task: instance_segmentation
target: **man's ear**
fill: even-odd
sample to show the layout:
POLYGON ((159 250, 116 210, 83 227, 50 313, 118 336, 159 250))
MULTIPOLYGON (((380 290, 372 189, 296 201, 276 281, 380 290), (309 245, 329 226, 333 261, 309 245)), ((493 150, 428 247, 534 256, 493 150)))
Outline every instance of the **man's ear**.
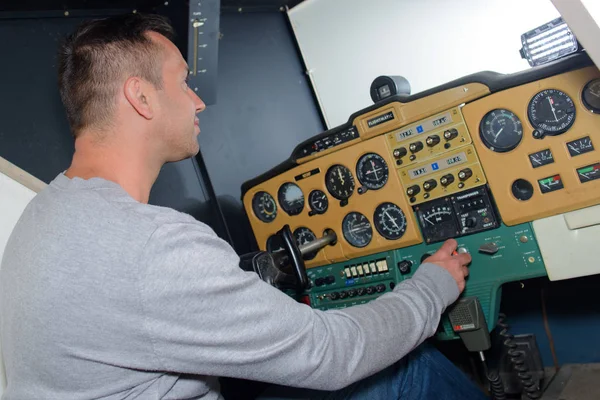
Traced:
POLYGON ((141 116, 147 119, 152 119, 155 111, 151 99, 152 101, 151 85, 147 82, 138 77, 131 77, 126 80, 123 88, 125 97, 130 104, 137 112, 141 116))

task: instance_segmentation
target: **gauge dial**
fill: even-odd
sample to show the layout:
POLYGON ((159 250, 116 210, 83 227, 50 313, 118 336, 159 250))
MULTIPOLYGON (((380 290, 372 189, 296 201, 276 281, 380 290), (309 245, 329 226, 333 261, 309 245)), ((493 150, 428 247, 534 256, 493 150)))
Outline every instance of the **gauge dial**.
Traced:
POLYGON ((529 155, 530 162, 533 168, 537 168, 545 165, 554 163, 553 155, 550 149, 546 149, 529 155))
POLYGON ((376 190, 382 188, 387 183, 389 174, 388 173, 388 166, 384 159, 379 155, 375 153, 369 153, 362 156, 357 163, 356 171, 359 182, 365 187, 372 190, 376 190))
MULTIPOLYGON (((305 227, 301 227, 296 229, 293 233, 295 239, 298 246, 301 246, 311 242, 317 239, 313 231, 305 227)), ((316 250, 315 252, 309 253, 302 257, 306 260, 311 260, 315 258, 317 254, 316 250)))
POLYGON ((396 205, 387 201, 377 207, 374 214, 374 224, 379 234, 389 240, 396 240, 400 238, 404 235, 407 226, 406 222, 406 218, 402 210, 396 205))
POLYGON ((569 129, 575 121, 575 107, 572 99, 565 93, 559 90, 553 89, 547 89, 536 94, 530 102, 528 108, 528 116, 532 125, 546 135, 557 135, 563 133, 569 129))
POLYGON ((278 191, 278 200, 281 207, 284 211, 290 215, 296 215, 301 213, 304 208, 304 196, 302 191, 299 186, 294 183, 289 182, 282 184, 278 191))
POLYGON ((277 214, 277 207, 274 199, 268 192, 260 191, 254 195, 252 202, 252 207, 255 214, 260 220, 267 223, 272 222, 275 218, 277 214))
POLYGON ((591 138, 588 136, 582 138, 568 142, 567 144, 567 148, 571 157, 574 157, 593 151, 594 147, 591 138))
POLYGON ((582 97, 583 103, 587 109, 594 113, 600 113, 600 78, 591 81, 587 84, 585 86, 583 90, 582 97))
POLYGON ((350 170, 342 165, 338 164, 329 168, 326 174, 326 187, 333 197, 339 200, 346 200, 351 196, 354 190, 354 178, 350 170))
POLYGON ((511 111, 504 109, 496 109, 487 113, 482 120, 480 126, 480 136, 484 145, 493 151, 498 152, 507 152, 517 147, 522 140, 523 132, 522 124, 519 118, 511 111))
POLYGON ((342 223, 342 230, 344 237, 348 243, 355 247, 361 248, 366 246, 372 241, 373 231, 371 225, 367 217, 360 213, 356 212, 352 212, 347 214, 342 223))
POLYGON ((309 201, 309 205, 312 211, 317 214, 322 214, 326 212, 328 208, 328 197, 323 191, 319 190, 314 190, 310 192, 308 200, 309 201))
POLYGON ((420 207, 417 211, 418 220, 427 243, 442 241, 455 236, 458 234, 458 226, 452 205, 444 199, 429 203, 420 207))

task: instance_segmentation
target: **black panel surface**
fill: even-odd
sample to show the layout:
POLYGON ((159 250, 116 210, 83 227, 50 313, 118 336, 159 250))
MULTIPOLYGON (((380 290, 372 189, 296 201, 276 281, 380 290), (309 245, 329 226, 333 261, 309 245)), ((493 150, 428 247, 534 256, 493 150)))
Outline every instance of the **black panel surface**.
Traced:
POLYGON ((296 145, 324 129, 305 74, 284 14, 280 13, 261 13, 237 14, 223 13, 220 20, 222 37, 219 44, 218 102, 199 115, 201 132, 199 138, 201 150, 212 183, 227 220, 238 253, 244 253, 256 246, 241 200, 240 188, 243 182, 273 167, 283 159, 287 158, 296 145))

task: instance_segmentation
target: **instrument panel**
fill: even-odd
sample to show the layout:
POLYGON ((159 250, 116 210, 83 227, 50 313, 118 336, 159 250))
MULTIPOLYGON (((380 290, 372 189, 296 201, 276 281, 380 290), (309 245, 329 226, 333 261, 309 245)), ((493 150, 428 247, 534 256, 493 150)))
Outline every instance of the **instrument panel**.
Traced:
POLYGON ((280 247, 274 234, 286 224, 290 225, 299 243, 310 238, 322 236, 326 229, 333 229, 337 234, 339 242, 318 252, 314 258, 305 259, 307 268, 346 260, 373 253, 421 243, 422 239, 414 214, 403 193, 399 175, 392 166, 394 161, 385 136, 379 136, 364 142, 360 145, 343 148, 333 154, 312 160, 252 188, 244 195, 244 203, 259 246, 262 250, 277 251, 280 247), (303 228, 303 234, 296 235, 297 230, 303 228))
POLYGON ((600 128, 600 118, 593 104, 600 105, 600 73, 596 67, 587 67, 495 93, 465 105, 462 109, 463 114, 498 209, 504 223, 508 225, 514 225, 586 207, 600 203, 600 154, 598 140, 600 128))
MULTIPOLYGON (((595 143, 600 124, 600 73, 596 67, 586 67, 492 93, 481 84, 471 84, 436 93, 409 103, 393 102, 354 116, 340 132, 351 132, 350 141, 341 141, 337 147, 326 147, 298 160, 299 165, 251 187, 244 195, 244 203, 259 246, 264 250, 273 234, 287 223, 294 231, 302 229, 296 238, 300 244, 321 236, 326 229, 333 229, 340 239, 335 246, 325 248, 306 262, 310 268, 422 243, 432 244, 453 237, 461 237, 499 228, 504 224, 510 226, 600 203, 600 156, 595 143)), ((317 140, 336 136, 334 129, 317 140)))

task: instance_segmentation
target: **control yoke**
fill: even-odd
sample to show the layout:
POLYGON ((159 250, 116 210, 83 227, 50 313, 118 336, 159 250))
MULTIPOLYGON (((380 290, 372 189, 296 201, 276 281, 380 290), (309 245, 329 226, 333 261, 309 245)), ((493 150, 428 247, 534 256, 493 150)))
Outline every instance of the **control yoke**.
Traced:
POLYGON ((280 289, 294 289, 298 292, 301 292, 308 288, 309 282, 303 257, 304 255, 316 252, 328 245, 332 245, 336 243, 337 237, 334 231, 327 229, 322 237, 305 244, 298 246, 289 226, 285 225, 277 234, 282 238, 283 250, 273 254, 265 251, 254 252, 240 256, 240 266, 243 270, 256 272, 262 280, 280 289))

